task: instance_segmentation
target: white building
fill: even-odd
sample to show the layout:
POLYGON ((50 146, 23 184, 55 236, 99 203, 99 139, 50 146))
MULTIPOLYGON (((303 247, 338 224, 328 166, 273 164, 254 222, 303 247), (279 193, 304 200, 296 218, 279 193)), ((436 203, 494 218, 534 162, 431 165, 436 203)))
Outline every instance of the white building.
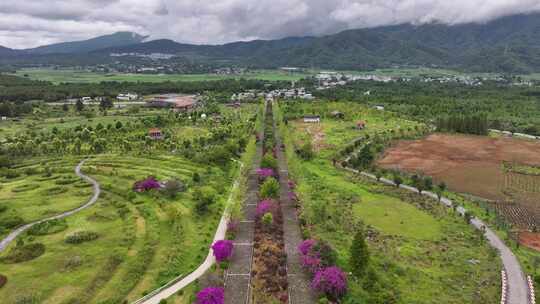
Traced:
POLYGON ((320 116, 316 115, 306 115, 303 120, 305 124, 306 123, 320 123, 320 116))
POLYGON ((130 101, 138 99, 138 95, 133 93, 128 93, 126 94, 119 94, 117 97, 118 100, 125 101, 130 101))

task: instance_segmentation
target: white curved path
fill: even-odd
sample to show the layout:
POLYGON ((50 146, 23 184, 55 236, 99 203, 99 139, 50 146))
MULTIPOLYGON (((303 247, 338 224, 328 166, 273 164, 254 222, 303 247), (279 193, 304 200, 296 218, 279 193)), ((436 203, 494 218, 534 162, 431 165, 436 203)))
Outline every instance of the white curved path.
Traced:
MULTIPOLYGON (((507 304, 529 304, 528 295, 529 293, 526 278, 516 257, 512 252, 498 236, 480 220, 474 217, 471 221, 471 225, 480 230, 485 229, 485 235, 492 247, 498 250, 503 264, 508 277, 508 293, 507 304)), ((356 170, 348 168, 344 168, 345 170, 362 175, 369 178, 377 180, 376 176, 365 172, 360 172, 356 170)), ((440 201, 442 203, 448 207, 452 207, 454 204, 450 199, 442 197, 440 201)), ((419 193, 417 188, 401 184, 400 188, 419 193)), ((431 198, 438 199, 437 195, 435 193, 424 191, 422 194, 431 198)), ((390 185, 397 185, 392 181, 381 177, 380 182, 390 185)), ((458 207, 457 210, 459 214, 463 216, 466 211, 463 207, 458 207)))
MULTIPOLYGON (((211 249, 210 248, 208 254, 205 260, 195 271, 184 277, 181 276, 165 285, 152 292, 146 296, 132 303, 133 304, 159 304, 160 301, 168 298, 192 283, 206 273, 212 266, 215 262, 215 258, 211 249)), ((225 239, 229 217, 229 211, 233 198, 234 190, 239 187, 239 178, 237 178, 232 187, 227 201, 226 206, 215 234, 212 244, 219 240, 225 239)), ((239 163, 240 165, 239 173, 241 173, 244 165, 241 161, 233 160, 239 163)))
POLYGON ((22 233, 34 226, 38 224, 52 220, 65 218, 71 215, 79 212, 93 205, 97 200, 101 192, 100 187, 98 182, 92 178, 81 173, 81 168, 87 160, 83 160, 76 166, 75 171, 77 176, 92 184, 93 188, 93 196, 89 199, 87 203, 75 209, 62 213, 58 215, 54 216, 30 223, 20 227, 13 231, 0 242, 0 253, 18 236, 22 233))

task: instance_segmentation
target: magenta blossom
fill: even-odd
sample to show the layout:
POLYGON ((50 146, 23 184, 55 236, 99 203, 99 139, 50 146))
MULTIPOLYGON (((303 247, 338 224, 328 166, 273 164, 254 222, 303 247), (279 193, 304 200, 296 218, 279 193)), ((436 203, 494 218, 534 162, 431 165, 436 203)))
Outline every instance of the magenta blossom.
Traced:
POLYGON ((211 248, 213 249, 213 253, 218 263, 228 260, 232 255, 233 249, 234 246, 232 241, 228 240, 220 240, 213 244, 211 248))
POLYGON ((309 254, 301 257, 301 263, 303 268, 307 270, 311 273, 313 274, 320 270, 322 266, 322 259, 316 254, 309 254))
POLYGON ((259 177, 260 180, 264 180, 269 177, 273 177, 275 174, 273 169, 269 168, 260 168, 259 170, 258 168, 256 172, 259 177))
POLYGON ((345 273, 338 267, 333 266, 317 271, 315 275, 311 285, 313 289, 330 297, 337 299, 343 296, 347 291, 347 278, 345 273))
POLYGON ((308 240, 304 240, 298 247, 299 252, 303 255, 307 255, 309 254, 312 248, 317 242, 316 240, 312 239, 306 239, 308 240))
POLYGON ((294 190, 296 187, 296 183, 292 180, 288 180, 288 187, 292 190, 294 190))
POLYGON ((134 186, 134 190, 140 192, 146 191, 154 189, 160 189, 161 187, 160 183, 152 176, 151 176, 146 179, 135 183, 134 186))
POLYGON ((223 304, 224 302, 224 289, 219 287, 208 287, 204 289, 197 293, 197 304, 223 304))
POLYGON ((256 216, 257 218, 261 218, 265 214, 270 212, 270 213, 274 214, 275 208, 276 210, 276 206, 274 201, 270 199, 266 199, 258 203, 256 210, 256 216))

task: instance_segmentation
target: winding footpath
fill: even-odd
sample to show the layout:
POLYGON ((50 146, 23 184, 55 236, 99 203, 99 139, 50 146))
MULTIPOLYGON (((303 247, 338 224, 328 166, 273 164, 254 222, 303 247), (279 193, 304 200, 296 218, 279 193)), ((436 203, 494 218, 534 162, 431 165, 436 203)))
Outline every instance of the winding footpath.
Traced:
MULTIPOLYGON (((471 219, 471 223, 476 229, 481 230, 485 229, 485 235, 491 246, 499 252, 503 265, 508 277, 508 283, 507 304, 529 304, 529 292, 526 278, 516 257, 506 245, 484 222, 476 218, 471 219)), ((376 176, 365 172, 361 172, 350 168, 343 168, 346 170, 353 173, 359 174, 374 180, 377 180, 376 176)), ((442 197, 440 201, 442 203, 448 207, 453 207, 454 203, 448 198, 442 197)), ((400 188, 410 191, 418 193, 418 189, 407 185, 400 185, 400 188)), ((438 200, 437 194, 427 191, 423 191, 421 194, 438 200)), ((379 181, 387 185, 396 186, 394 182, 385 178, 381 178, 379 181)), ((455 210, 463 217, 467 211, 462 207, 459 207, 455 210)))
POLYGON ((100 186, 98 182, 92 178, 83 174, 81 171, 81 168, 87 160, 83 160, 76 166, 75 170, 75 174, 89 183, 93 185, 93 195, 87 202, 87 203, 75 209, 65 212, 61 214, 23 225, 12 232, 2 240, 0 242, 0 252, 6 249, 10 243, 14 240, 21 234, 32 227, 38 224, 49 221, 59 219, 65 218, 69 216, 79 212, 93 205, 98 199, 101 192, 100 186))
MULTIPOLYGON (((186 276, 180 276, 163 286, 155 290, 144 297, 132 303, 133 304, 159 304, 162 299, 163 301, 189 285, 202 276, 209 270, 216 261, 211 248, 209 250, 208 255, 202 264, 195 270, 186 276)), ((227 229, 227 225, 229 221, 229 211, 233 201, 233 195, 235 191, 240 185, 239 178, 237 178, 233 185, 226 203, 226 207, 223 213, 214 237, 212 244, 219 240, 225 239, 227 229)), ((244 165, 242 162, 236 160, 232 160, 240 164, 239 173, 241 173, 244 165)))

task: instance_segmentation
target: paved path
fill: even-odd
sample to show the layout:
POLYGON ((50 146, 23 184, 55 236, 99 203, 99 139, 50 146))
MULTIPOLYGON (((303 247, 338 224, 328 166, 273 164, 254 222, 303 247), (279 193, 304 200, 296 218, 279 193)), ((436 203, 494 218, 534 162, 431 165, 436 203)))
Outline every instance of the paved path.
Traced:
MULTIPOLYGON (((215 258, 213 255, 212 249, 209 249, 208 255, 203 263, 194 271, 186 276, 181 276, 175 279, 163 286, 155 290, 146 296, 132 303, 134 304, 159 304, 160 301, 168 298, 184 288, 205 274, 212 266, 215 262, 215 258)), ((232 203, 233 199, 234 190, 239 187, 239 180, 237 178, 233 185, 226 203, 226 207, 224 211, 214 237, 212 244, 219 240, 225 239, 229 217, 229 209, 232 203)), ((243 165, 240 161, 240 166, 239 173, 242 172, 243 165)))
MULTIPOLYGON (((290 199, 288 194, 291 190, 288 184, 288 167, 285 153, 280 147, 277 151, 278 170, 280 187, 280 198, 282 211, 284 220, 283 225, 285 249, 287 257, 287 276, 289 288, 289 304, 304 304, 317 303, 318 299, 310 287, 310 279, 308 275, 301 266, 301 257, 297 247, 303 240, 301 232, 300 225, 297 215, 297 210, 294 202, 290 199)), ((274 120, 274 130, 276 146, 282 147, 282 140, 274 120)))
MULTIPOLYGON (((471 221, 471 225, 480 230, 485 229, 485 235, 492 247, 498 250, 506 272, 508 277, 508 304, 528 304, 528 286, 525 277, 518 260, 512 252, 498 236, 479 219, 473 218, 471 221)), ((348 168, 345 168, 345 170, 359 174, 372 179, 377 179, 374 175, 364 172, 360 172, 356 170, 348 168)), ((443 197, 439 201, 448 207, 452 207, 454 204, 450 199, 443 197)), ((415 192, 420 192, 416 188, 406 185, 400 185, 400 188, 415 192)), ((422 194, 431 198, 438 199, 436 194, 425 190, 422 194)), ((395 182, 381 177, 380 182, 390 185, 395 186, 395 182)), ((458 207, 457 210, 459 214, 463 216, 466 211, 463 207, 458 207)))
POLYGON ((13 231, 0 242, 0 253, 18 236, 22 233, 34 226, 38 224, 52 220, 64 218, 79 212, 93 205, 97 200, 101 192, 100 188, 99 183, 90 177, 85 175, 81 172, 81 168, 86 161, 87 160, 83 160, 76 166, 75 171, 76 175, 83 179, 92 184, 93 188, 93 196, 89 199, 87 203, 75 209, 65 212, 61 214, 30 223, 20 227, 13 231))

